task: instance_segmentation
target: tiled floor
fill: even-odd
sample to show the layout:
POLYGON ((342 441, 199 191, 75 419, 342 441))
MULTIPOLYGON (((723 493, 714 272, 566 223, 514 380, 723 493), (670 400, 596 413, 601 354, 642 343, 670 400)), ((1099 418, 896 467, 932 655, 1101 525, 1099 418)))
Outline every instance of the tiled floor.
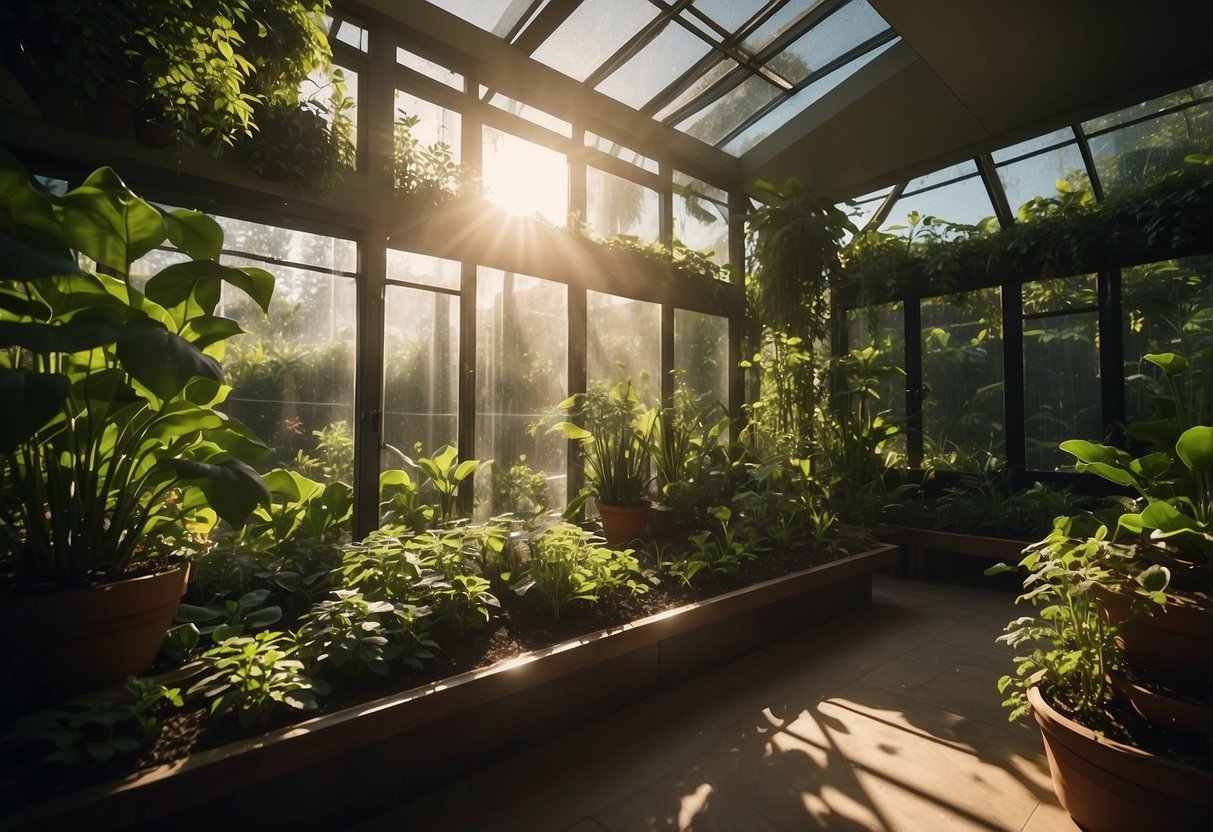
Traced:
POLYGON ((1054 797, 1038 731, 1032 725, 1007 723, 994 682, 1010 666, 1009 651, 993 641, 1014 610, 1008 594, 968 587, 915 583, 877 575, 872 606, 674 688, 565 735, 360 826, 357 830, 518 830, 528 832, 633 832, 639 830, 976 830, 1075 831, 1054 797))

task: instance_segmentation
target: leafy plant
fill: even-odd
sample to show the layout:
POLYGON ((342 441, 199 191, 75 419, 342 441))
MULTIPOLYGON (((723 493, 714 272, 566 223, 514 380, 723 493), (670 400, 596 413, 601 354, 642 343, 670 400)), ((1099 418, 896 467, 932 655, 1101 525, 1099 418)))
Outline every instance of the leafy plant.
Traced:
POLYGON ((380 518, 382 526, 402 526, 413 533, 419 533, 431 527, 435 516, 433 507, 421 501, 419 484, 404 469, 389 469, 381 472, 379 481, 380 497, 380 518))
POLYGON ((94 694, 73 698, 53 709, 35 711, 15 721, 0 739, 0 748, 21 750, 27 754, 49 750, 41 761, 66 766, 80 764, 91 766, 107 762, 116 757, 133 753, 146 744, 156 735, 160 722, 155 712, 163 702, 181 708, 183 699, 179 688, 169 688, 145 679, 130 677, 125 686, 125 696, 94 694))
MULTIPOLYGON (((630 381, 623 382, 608 390, 598 388, 570 397, 557 405, 557 410, 572 413, 583 425, 564 420, 550 427, 550 431, 561 431, 569 439, 580 443, 585 457, 589 492, 608 505, 619 506, 643 506, 652 479, 649 442, 657 416, 656 410, 642 408, 637 391, 630 381)), ((583 494, 569 506, 569 512, 578 510, 588 494, 583 494)))
POLYGON ((266 629, 280 620, 282 616, 282 609, 278 605, 266 605, 271 593, 266 589, 249 591, 236 600, 222 600, 203 606, 181 603, 174 619, 180 624, 195 625, 199 636, 206 636, 216 644, 231 638, 266 629))
POLYGON ((305 711, 317 708, 316 695, 328 693, 328 687, 322 680, 313 678, 306 673, 303 662, 293 656, 298 649, 284 632, 265 631, 252 636, 241 636, 228 639, 202 654, 211 665, 211 671, 188 690, 187 697, 198 695, 210 700, 209 712, 215 718, 234 711, 241 727, 265 726, 277 710, 283 707, 305 711))
POLYGON ((663 564, 667 572, 689 586, 700 572, 705 570, 714 576, 737 577, 746 562, 757 559, 758 536, 752 528, 735 520, 732 510, 726 506, 714 506, 708 512, 716 521, 715 528, 697 531, 689 536, 691 548, 688 553, 663 564))
POLYGON ((416 450, 418 457, 415 462, 411 459, 407 461, 419 469, 436 492, 438 499, 439 519, 443 522, 454 521, 459 515, 457 505, 458 495, 461 484, 471 476, 484 461, 478 460, 458 460, 458 451, 454 446, 447 444, 436 451, 432 457, 421 456, 420 444, 416 450))
POLYGON ((572 602, 594 603, 611 592, 625 590, 633 594, 643 594, 649 587, 640 577, 640 565, 631 549, 615 550, 604 547, 601 538, 573 524, 562 523, 544 530, 530 544, 530 561, 511 588, 521 597, 533 591, 541 597, 554 617, 558 620, 572 602))
POLYGON ((402 109, 395 122, 393 137, 393 184, 397 193, 415 195, 427 206, 436 206, 453 199, 469 189, 471 183, 464 167, 455 161, 452 149, 445 141, 425 145, 412 133, 419 121, 419 116, 406 114, 402 109))
POLYGON ((536 472, 526 462, 526 455, 522 454, 515 463, 507 467, 493 464, 491 471, 492 504, 495 512, 525 515, 541 514, 547 510, 550 498, 547 477, 541 472, 536 472))
POLYGON ((237 144, 236 150, 251 170, 269 181, 285 181, 314 196, 321 196, 330 192, 343 171, 351 167, 354 159, 353 125, 349 115, 354 103, 346 94, 340 71, 335 71, 327 102, 315 96, 307 101, 273 101, 259 105, 256 114, 257 130, 237 144))
POLYGON ((381 601, 369 601, 353 590, 335 590, 332 598, 320 602, 301 620, 296 639, 298 654, 315 673, 323 673, 327 668, 356 674, 363 670, 378 674, 388 673, 391 662, 402 656, 411 667, 420 668, 422 660, 433 657, 428 648, 434 646, 420 626, 429 609, 381 601))
POLYGON ((267 451, 245 428, 216 410, 228 394, 218 360, 225 340, 241 331, 234 321, 215 315, 222 283, 243 291, 267 310, 275 279, 262 269, 221 267, 215 260, 222 246, 223 232, 212 219, 193 211, 162 212, 135 196, 109 167, 96 171, 78 188, 58 197, 36 189, 12 158, 0 158, 0 244, 8 254, 0 294, 0 392, 14 415, 0 423, 0 449, 6 485, 18 505, 17 532, 0 539, 1 556, 17 579, 72 583, 120 575, 131 561, 157 555, 156 534, 187 521, 207 528, 216 514, 238 528, 258 504, 268 502, 268 492, 251 465, 267 451), (138 292, 130 278, 132 263, 169 239, 190 260, 163 268, 138 292), (80 269, 74 251, 99 264, 97 274, 80 269))

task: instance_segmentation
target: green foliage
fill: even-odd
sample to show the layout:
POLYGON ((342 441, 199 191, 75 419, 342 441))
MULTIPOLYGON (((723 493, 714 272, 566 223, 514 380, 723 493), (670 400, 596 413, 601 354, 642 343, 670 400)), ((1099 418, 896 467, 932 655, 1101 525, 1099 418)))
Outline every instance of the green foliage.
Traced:
POLYGON ((714 576, 736 578, 746 562, 757 559, 760 541, 757 531, 751 526, 734 519, 733 511, 728 506, 714 506, 707 511, 716 521, 715 528, 697 531, 689 536, 690 552, 661 564, 667 572, 689 586, 698 574, 705 572, 714 576))
POLYGON ((262 589, 248 592, 233 600, 217 599, 208 605, 202 606, 183 603, 179 605, 175 618, 178 624, 194 625, 199 636, 217 644, 231 638, 267 629, 282 618, 282 607, 265 603, 270 597, 270 590, 262 589))
POLYGON ((546 476, 541 472, 534 471, 526 462, 526 455, 522 454, 515 463, 506 468, 495 464, 491 468, 492 504, 498 512, 520 515, 540 515, 550 508, 550 494, 546 476))
POLYGON ((908 235, 869 230, 859 234, 843 249, 843 279, 854 296, 885 296, 897 287, 914 286, 917 292, 939 293, 954 290, 982 275, 996 281, 1088 273, 1127 262, 1165 259, 1204 242, 1204 230, 1213 224, 1213 168, 1195 157, 1183 168, 1172 172, 1143 187, 1125 189, 1097 202, 1069 187, 1054 198, 1040 198, 1023 207, 1026 221, 1001 231, 989 222, 977 227, 952 226, 932 218, 936 227, 948 227, 952 233, 908 235))
POLYGON ((328 693, 327 685, 321 680, 313 678, 306 673, 303 662, 292 656, 299 650, 285 633, 268 631, 251 636, 241 636, 228 639, 202 654, 211 667, 206 675, 188 690, 187 697, 201 696, 210 700, 209 713, 216 718, 234 712, 241 726, 247 728, 266 725, 282 707, 301 711, 314 710, 317 706, 316 695, 328 693))
POLYGON ((532 592, 540 596, 554 617, 559 619, 572 602, 594 603, 612 592, 625 590, 632 594, 644 594, 649 586, 641 580, 639 563, 631 549, 616 550, 605 547, 600 537, 569 523, 562 523, 544 530, 529 543, 530 557, 524 570, 512 586, 513 591, 522 596, 532 592))
POLYGON ((160 725, 157 711, 166 704, 181 708, 183 700, 179 689, 166 687, 144 679, 132 677, 126 681, 125 695, 91 694, 71 699, 52 709, 36 711, 16 720, 0 739, 0 748, 17 750, 24 755, 42 754, 41 761, 65 767, 79 765, 91 767, 139 750, 155 737, 160 725))
POLYGON ((380 518, 382 526, 402 526, 413 533, 419 533, 431 527, 435 516, 434 508, 421 501, 419 484, 404 469, 389 469, 381 472, 379 481, 380 497, 380 518))
POLYGON ((258 105, 256 113, 257 125, 254 132, 238 142, 236 149, 243 161, 258 175, 270 181, 284 181, 313 196, 323 196, 330 192, 344 171, 354 165, 353 125, 349 114, 355 104, 346 94, 340 70, 328 86, 328 101, 315 96, 306 101, 270 101, 258 105))
MULTIPOLYGON (((656 410, 643 408, 634 386, 627 380, 608 390, 598 387, 569 398, 559 404, 556 409, 572 414, 578 422, 559 422, 551 427, 550 431, 561 431, 568 439, 579 442, 584 455, 589 491, 601 501, 611 506, 638 506, 643 504, 652 480, 649 444, 657 414, 656 410)), ((575 500, 570 512, 580 508, 580 502, 575 500)))
MULTIPOLYGON (((1048 538, 1030 547, 1019 566, 1029 572, 1017 602, 1030 603, 1039 610, 1035 617, 1021 617, 1009 623, 1000 641, 1020 650, 1014 675, 1003 676, 998 683, 999 691, 1009 697, 1002 703, 1011 709, 1010 720, 1028 715, 1027 689, 1039 683, 1045 686, 1080 717, 1099 712, 1108 702, 1111 694, 1105 675, 1119 664, 1114 638, 1116 628, 1106 622, 1097 609, 1096 587, 1110 582, 1112 574, 1104 562, 1107 548, 1107 527, 1060 517, 1048 538)), ((1009 567, 1002 564, 987 570, 987 574, 1009 571, 1009 567)))
POLYGON ((400 111, 394 125, 392 182, 396 193, 416 196, 425 206, 436 206, 475 190, 467 172, 454 158, 451 148, 445 141, 424 145, 412 132, 420 117, 400 111))
POLYGON ((268 503, 268 491, 251 466, 267 451, 245 427, 215 410, 229 394, 218 362, 227 338, 241 331, 234 321, 215 315, 222 283, 239 289, 267 309, 275 280, 261 269, 224 267, 215 262, 223 233, 212 219, 193 211, 162 212, 134 195, 110 168, 96 170, 80 187, 60 196, 47 195, 31 185, 15 160, 0 158, 0 249, 7 253, 0 289, 0 391, 21 417, 0 423, 0 445, 6 485, 19 507, 15 531, 0 540, 0 555, 18 580, 35 579, 72 583, 121 572, 133 558, 157 555, 156 536, 177 540, 183 528, 208 529, 216 515, 239 528, 258 504, 268 503), (141 293, 131 284, 131 263, 168 239, 191 260, 167 267, 149 279, 141 293), (83 272, 72 259, 74 250, 98 263, 98 273, 83 272))
POLYGON ((438 517, 441 522, 448 523, 458 519, 459 515, 457 504, 458 494, 461 484, 470 477, 485 462, 481 460, 458 460, 458 450, 453 446, 448 444, 435 451, 432 457, 422 456, 420 442, 415 449, 417 460, 405 458, 409 464, 419 469, 436 493, 438 501, 438 517))
POLYGON ((330 599, 318 602, 302 620, 296 638, 299 656, 315 674, 323 674, 327 669, 356 675, 364 670, 381 675, 388 672, 392 661, 400 659, 415 669, 420 669, 423 660, 433 658, 429 648, 435 646, 421 626, 429 609, 384 601, 369 601, 353 590, 335 590, 330 599))
POLYGON ((336 480, 346 483, 352 483, 354 446, 353 437, 348 424, 345 420, 339 420, 311 433, 316 440, 315 455, 302 451, 298 453, 294 466, 299 473, 315 479, 336 480))

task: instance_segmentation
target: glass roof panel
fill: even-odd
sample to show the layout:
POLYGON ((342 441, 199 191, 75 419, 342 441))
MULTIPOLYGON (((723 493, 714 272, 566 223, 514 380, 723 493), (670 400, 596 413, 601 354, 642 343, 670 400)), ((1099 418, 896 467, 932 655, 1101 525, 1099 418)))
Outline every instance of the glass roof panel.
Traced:
POLYGON ((1084 122, 1082 126, 1087 134, 1103 131, 1128 121, 1158 113, 1163 110, 1197 100, 1210 94, 1209 84, 1205 84, 1194 88, 1185 88, 1153 100, 1142 103, 1084 122))
POLYGON ((596 87, 598 91, 638 109, 704 56, 710 48, 703 40, 676 23, 671 23, 638 53, 596 87))
POLYGON ((780 90, 760 76, 751 75, 743 82, 701 110, 693 114, 676 126, 676 128, 710 144, 715 144, 753 114, 779 96, 780 90))
POLYGON ((909 181, 904 194, 908 195, 921 190, 943 182, 967 176, 977 175, 976 163, 972 160, 966 160, 957 164, 934 171, 925 175, 909 181))
MULTIPOLYGON (((567 121, 526 103, 500 93, 494 93, 489 100, 490 105, 500 110, 514 114, 535 124, 561 134, 567 138, 572 136, 572 125, 567 121)), ((482 84, 480 88, 482 97, 486 94, 487 90, 482 84)))
MULTIPOLYGON (((890 226, 901 226, 900 235, 908 235, 908 214, 917 211, 922 219, 933 216, 951 223, 974 225, 995 214, 983 181, 979 177, 973 176, 950 184, 915 195, 905 194, 894 204, 887 220, 882 226, 882 230, 892 230, 890 226)), ((955 236, 958 232, 936 227, 936 232, 947 239, 955 236)))
POLYGON ((742 42, 747 50, 755 54, 761 51, 824 0, 791 0, 764 23, 753 33, 742 42))
POLYGON ((768 65, 789 81, 797 83, 868 39, 888 30, 888 23, 864 0, 856 0, 841 8, 802 36, 769 61, 768 65))
POLYGON ((791 96, 726 144, 722 149, 735 156, 740 156, 794 117, 806 110, 869 62, 892 46, 897 41, 892 41, 866 53, 831 72, 791 96))
POLYGON ((740 66, 735 60, 725 59, 716 64, 692 83, 688 88, 674 98, 671 102, 660 109, 653 117, 658 120, 662 120, 685 105, 740 66))
POLYGON ((579 81, 583 81, 625 43, 658 15, 658 9, 646 0, 584 0, 559 28, 532 53, 533 58, 579 81))
POLYGON ((999 166, 998 171, 1010 208, 1013 213, 1030 200, 1038 196, 1049 197, 1058 197, 1057 182, 1065 180, 1076 190, 1090 190, 1090 183, 1082 156, 1076 144, 1072 143, 1025 158, 1020 161, 999 166))
POLYGON ((1066 127, 992 152, 992 156, 994 163, 999 163, 1059 145, 1068 142, 1072 142, 1075 138, 1072 128, 1066 127))
POLYGON ((679 171, 673 171, 672 179, 676 189, 680 188, 692 190, 701 196, 724 204, 728 203, 728 195, 726 191, 679 171))
POLYGON ((734 33, 755 16, 762 8, 768 4, 769 0, 694 0, 694 7, 713 20, 726 30, 734 33))
POLYGON ((516 0, 428 0, 433 4, 450 12, 480 28, 503 37, 530 4, 516 0))
POLYGON ((611 140, 600 136, 590 131, 585 132, 585 146, 591 147, 604 153, 653 173, 658 173, 660 168, 659 163, 655 160, 636 151, 611 140))

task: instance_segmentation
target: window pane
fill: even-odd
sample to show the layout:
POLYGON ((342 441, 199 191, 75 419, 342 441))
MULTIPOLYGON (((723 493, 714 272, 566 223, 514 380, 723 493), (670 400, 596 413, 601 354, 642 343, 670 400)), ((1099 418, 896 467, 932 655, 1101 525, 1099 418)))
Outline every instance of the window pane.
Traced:
POLYGON ((694 0, 695 7, 703 12, 708 17, 718 23, 727 31, 734 32, 751 19, 767 4, 766 0, 694 0))
POLYGON ((461 289, 461 267, 459 262, 445 259, 388 249, 387 254, 387 276, 390 281, 398 281, 437 287, 457 291, 461 289))
MULTIPOLYGON (((477 390, 476 409, 477 458, 494 460, 495 467, 510 468, 525 454, 525 464, 548 477, 550 499, 555 507, 565 505, 567 440, 541 427, 533 436, 530 429, 546 413, 567 396, 567 287, 550 281, 481 267, 478 271, 477 304, 477 390)), ((494 498, 491 478, 476 475, 477 514, 485 517, 507 508, 494 498)))
POLYGON ((634 165, 652 173, 658 173, 660 168, 659 163, 653 159, 618 143, 602 137, 590 131, 585 132, 585 144, 611 156, 634 165))
POLYGON ((1083 123, 1083 129, 1088 134, 1110 128, 1127 121, 1154 114, 1166 109, 1203 98, 1213 93, 1213 80, 1192 88, 1185 88, 1158 98, 1111 113, 1083 123))
MULTIPOLYGON (((427 455, 443 445, 457 443, 458 413, 459 298, 439 292, 389 285, 385 296, 383 441, 412 457, 414 444, 419 442, 427 455)), ((403 462, 394 453, 383 453, 380 460, 384 468, 400 468, 403 462)), ((417 255, 402 255, 411 258, 424 259, 417 255)))
POLYGON ((811 73, 818 70, 860 44, 889 28, 884 19, 864 0, 852 0, 803 35, 768 61, 768 66, 793 84, 798 84, 811 73))
POLYGON ((990 458, 1006 459, 1003 425, 1003 352, 1000 292, 996 287, 923 300, 921 305, 922 333, 924 464, 947 470, 982 471, 990 458))
POLYGON ((478 27, 502 37, 515 25, 527 7, 525 3, 519 3, 514 0, 430 0, 436 5, 460 17, 478 27))
POLYGON ((688 88, 678 95, 669 103, 659 109, 654 116, 657 120, 664 120, 671 114, 677 111, 731 73, 735 69, 740 66, 737 62, 731 59, 726 59, 716 64, 701 76, 693 81, 688 88))
POLYGON ((409 116, 418 116, 418 123, 411 128, 411 135, 423 145, 427 146, 439 143, 446 143, 451 149, 453 158, 457 163, 461 158, 461 115, 458 111, 452 110, 397 89, 395 98, 396 120, 409 116))
POLYGON ((820 4, 824 0, 790 0, 785 5, 764 23, 744 41, 745 47, 751 52, 756 54, 785 32, 811 9, 820 4))
POLYGON ((1067 127, 992 152, 993 162, 999 163, 1068 142, 1073 142, 1075 138, 1073 128, 1067 127))
MULTIPOLYGON (((855 371, 864 373, 870 389, 875 391, 874 412, 883 414, 885 421, 904 426, 906 419, 905 349, 903 303, 894 303, 847 311, 848 344, 851 354, 856 357, 854 364, 855 371)), ((900 432, 882 449, 889 463, 904 462, 907 449, 905 432, 900 432)))
POLYGON ((973 226, 994 215, 993 207, 982 180, 975 176, 921 193, 901 197, 894 205, 882 229, 888 231, 890 226, 906 226, 898 234, 909 235, 909 216, 913 211, 919 214, 921 224, 915 233, 920 234, 928 231, 944 238, 955 236, 956 232, 938 225, 931 226, 925 222, 926 218, 933 217, 950 223, 973 226))
POLYGON ((998 174, 1003 186, 1012 212, 1017 212, 1020 207, 1036 197, 1054 198, 1058 196, 1057 181, 1065 181, 1075 190, 1090 190, 1090 185, 1085 165, 1077 145, 1070 144, 998 168, 998 174))
POLYGON ((1033 281, 1022 285, 1023 300, 1022 305, 1023 313, 1027 315, 1083 309, 1096 306, 1098 302, 1096 275, 1086 275, 1033 281))
POLYGON ((1206 103, 1090 138, 1091 150, 1101 183, 1108 194, 1146 185, 1163 175, 1184 165, 1183 158, 1190 154, 1207 154, 1213 152, 1213 103, 1206 103))
POLYGON ((585 0, 551 36, 533 52, 531 57, 579 81, 583 81, 632 37, 657 16, 658 9, 645 0, 585 0))
POLYGON ((674 315, 674 365, 679 385, 685 385, 697 396, 705 396, 709 403, 719 402, 727 409, 730 405, 728 394, 728 320, 722 317, 676 308, 674 315))
POLYGON ((625 104, 638 109, 706 54, 710 47, 704 41, 676 23, 670 23, 640 51, 598 85, 597 90, 625 104))
MULTIPOLYGON (((224 256, 224 265, 266 267, 277 279, 268 321, 246 295, 224 284, 219 314, 236 320, 247 333, 230 340, 224 361, 225 378, 234 390, 226 402, 229 415, 247 424, 273 451, 258 467, 263 471, 276 467, 292 467, 315 479, 338 479, 352 484, 353 470, 352 444, 347 443, 355 421, 353 405, 356 338, 356 287, 353 279, 308 270, 283 267, 248 258, 224 256)), ((256 254, 286 259, 291 247, 280 245, 283 231, 289 244, 293 232, 268 228, 264 239, 249 238, 246 242, 256 254)))
POLYGON ((464 76, 436 63, 402 48, 398 47, 396 54, 396 62, 401 65, 440 82, 457 90, 464 91, 464 76))
MULTIPOLYGON (((1071 466, 1075 458, 1058 450, 1058 444, 1067 439, 1104 440, 1104 423, 1100 408, 1098 325, 1098 312, 1076 312, 1024 321, 1024 410, 1026 418, 1026 467, 1048 471, 1071 466)), ((1091 275, 1081 277, 1037 282, 1053 284, 1048 290, 1029 284, 1024 285, 1025 310, 1032 306, 1043 309, 1067 308, 1086 291, 1091 275), (1033 295, 1045 295, 1048 301, 1026 302, 1033 295)))
POLYGON ((602 385, 609 387, 621 382, 630 380, 646 404, 656 404, 661 394, 660 340, 661 328, 661 306, 655 303, 640 301, 589 291, 587 295, 587 382, 589 386, 602 385))
POLYGON ((655 191, 623 178, 592 167, 587 167, 587 223, 596 234, 606 238, 623 235, 635 236, 648 241, 657 241, 659 234, 659 197, 655 191))
POLYGON ((751 75, 743 82, 710 104, 703 110, 692 115, 676 126, 679 129, 710 144, 715 144, 753 114, 780 95, 780 90, 760 76, 751 75))
MULTIPOLYGON (((1173 352, 1191 358, 1201 351, 1213 349, 1213 257, 1206 256, 1148 264, 1122 270, 1122 293, 1124 317, 1124 357, 1126 385, 1126 411, 1129 422, 1156 418, 1150 396, 1165 392, 1165 385, 1157 368, 1141 359, 1144 354, 1173 352)), ((1208 367, 1190 359, 1185 391, 1208 390, 1213 380, 1205 375, 1208 367)))
MULTIPOLYGON (((553 131, 568 138, 572 136, 572 125, 568 122, 526 103, 500 93, 495 93, 489 100, 490 104, 500 110, 511 113, 535 124, 553 131)), ((481 93, 482 97, 487 90, 482 85, 481 93)))
POLYGON ((568 167, 564 154, 484 125, 483 130, 483 169, 482 180, 489 199, 512 213, 521 216, 537 215, 561 228, 567 224, 568 210, 568 167))
POLYGON ((710 259, 719 265, 727 265, 729 261, 727 193, 698 180, 675 172, 674 177, 673 221, 675 237, 692 250, 712 252, 710 259))
POLYGON ((723 149, 735 156, 741 155, 796 116, 802 113, 876 57, 891 47, 896 41, 891 41, 867 52, 811 83, 803 89, 795 93, 724 145, 723 149))
POLYGON ((248 253, 346 272, 353 276, 357 268, 357 245, 352 241, 220 216, 214 216, 224 233, 224 251, 248 253))

